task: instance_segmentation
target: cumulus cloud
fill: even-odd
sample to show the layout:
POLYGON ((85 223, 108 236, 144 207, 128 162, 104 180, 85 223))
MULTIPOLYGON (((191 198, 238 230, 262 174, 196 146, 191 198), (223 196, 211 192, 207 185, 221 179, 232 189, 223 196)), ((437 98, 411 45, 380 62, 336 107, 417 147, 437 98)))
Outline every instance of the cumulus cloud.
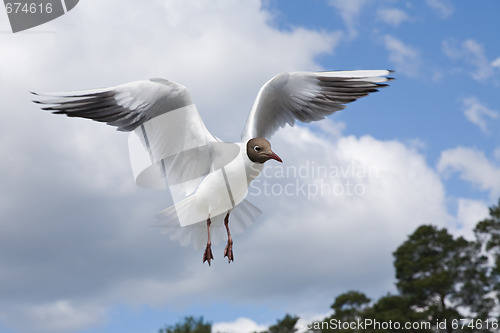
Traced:
POLYGON ((212 324, 212 332, 217 333, 222 332, 243 333, 258 332, 266 330, 268 327, 264 325, 260 325, 250 319, 246 318, 239 318, 232 322, 220 322, 212 324))
POLYGON ((496 62, 489 61, 486 55, 483 45, 473 39, 467 39, 461 42, 453 39, 443 41, 442 46, 444 54, 453 60, 459 60, 464 62, 473 69, 469 70, 469 75, 474 79, 478 81, 484 81, 492 77, 495 73, 494 69, 496 62))
POLYGON ((389 53, 389 60, 395 64, 397 71, 409 76, 413 77, 419 75, 420 60, 420 56, 418 50, 406 44, 402 41, 394 36, 390 35, 386 35, 383 39, 384 44, 389 53))
POLYGON ((398 8, 381 8, 377 11, 377 15, 380 20, 386 23, 394 26, 398 26, 402 23, 410 20, 410 16, 404 11, 398 8))
MULTIPOLYGON (((80 330, 83 328, 89 328, 100 322, 104 322, 106 313, 104 309, 94 305, 90 306, 76 306, 69 301, 64 300, 60 300, 51 303, 34 305, 25 307, 12 307, 9 312, 8 323, 15 323, 14 327, 19 330, 28 332, 33 330, 33 325, 37 326, 37 331, 42 332, 67 332, 80 330)), ((0 316, 3 320, 7 319, 0 316)))
POLYGON ((483 152, 471 148, 457 147, 457 148, 446 150, 442 152, 437 166, 438 170, 445 175, 455 172, 459 173, 459 177, 463 180, 469 182, 481 190, 489 192, 492 198, 498 197, 500 194, 500 166, 495 164, 486 157, 483 152))
POLYGON ((315 123, 314 122, 314 126, 317 126, 320 130, 333 137, 341 137, 346 127, 346 123, 338 121, 334 121, 329 118, 327 118, 319 122, 315 123))
POLYGON ((475 97, 469 97, 463 100, 463 109, 464 114, 469 121, 479 127, 481 131, 485 133, 489 133, 487 117, 490 120, 494 120, 499 116, 498 112, 490 109, 482 103, 475 97))

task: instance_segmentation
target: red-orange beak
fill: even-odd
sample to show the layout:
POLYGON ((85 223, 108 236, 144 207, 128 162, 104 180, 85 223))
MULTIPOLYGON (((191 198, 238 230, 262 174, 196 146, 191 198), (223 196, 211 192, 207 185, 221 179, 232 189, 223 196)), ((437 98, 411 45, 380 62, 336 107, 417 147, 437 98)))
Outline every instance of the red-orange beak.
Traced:
POLYGON ((273 152, 269 153, 271 154, 267 154, 268 157, 277 161, 281 163, 283 163, 282 159, 276 154, 273 152))

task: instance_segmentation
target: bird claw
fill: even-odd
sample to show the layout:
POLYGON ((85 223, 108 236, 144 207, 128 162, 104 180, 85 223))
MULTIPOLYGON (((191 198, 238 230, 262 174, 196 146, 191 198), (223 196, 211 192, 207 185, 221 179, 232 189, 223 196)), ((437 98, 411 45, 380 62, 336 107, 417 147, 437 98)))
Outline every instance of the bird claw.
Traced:
POLYGON ((206 261, 208 261, 209 266, 211 266, 211 260, 213 260, 214 259, 211 248, 211 244, 207 244, 203 257, 203 264, 206 261))
POLYGON ((229 262, 234 261, 234 258, 232 248, 232 241, 228 241, 228 242, 225 248, 224 253, 224 258, 227 257, 228 259, 228 263, 231 263, 229 262))

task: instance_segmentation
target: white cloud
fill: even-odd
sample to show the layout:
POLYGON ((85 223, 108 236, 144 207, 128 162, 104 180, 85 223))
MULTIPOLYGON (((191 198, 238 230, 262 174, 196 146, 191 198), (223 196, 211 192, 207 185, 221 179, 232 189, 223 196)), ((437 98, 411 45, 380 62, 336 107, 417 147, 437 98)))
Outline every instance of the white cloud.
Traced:
POLYGON ((495 74, 494 67, 495 62, 490 62, 487 58, 483 45, 473 39, 467 39, 461 42, 451 39, 443 41, 442 46, 443 51, 450 59, 457 60, 461 60, 473 68, 468 72, 472 78, 478 81, 484 81, 490 78, 495 74))
POLYGON ((487 60, 483 46, 476 41, 472 39, 466 39, 462 44, 467 57, 468 57, 472 64, 476 65, 476 71, 472 74, 473 78, 479 80, 483 80, 488 78, 493 75, 493 73, 490 62, 487 60))
POLYGON ((332 314, 333 310, 328 312, 319 314, 320 313, 313 313, 301 314, 295 326, 297 333, 305 333, 310 332, 310 331, 307 326, 316 321, 320 321, 328 317, 332 314))
POLYGON ((239 318, 232 322, 220 322, 212 324, 212 333, 225 333, 229 332, 234 333, 249 333, 258 332, 262 331, 267 330, 267 326, 258 324, 252 320, 247 318, 239 318))
POLYGON ((489 210, 487 205, 482 201, 459 198, 458 200, 457 217, 457 221, 459 224, 459 228, 455 233, 465 237, 467 239, 472 241, 476 239, 475 238, 473 230, 478 222, 489 216, 489 210))
POLYGON ((398 26, 402 23, 410 20, 410 16, 404 11, 400 9, 396 8, 381 8, 377 11, 377 15, 380 20, 386 23, 394 26, 398 26))
POLYGON ((418 151, 424 151, 427 147, 427 143, 424 141, 418 138, 414 138, 406 141, 407 145, 412 148, 413 148, 418 151))
POLYGON ((346 123, 338 121, 334 121, 329 118, 328 118, 316 123, 313 123, 313 126, 317 126, 320 130, 331 136, 336 137, 341 137, 346 127, 346 123))
POLYGON ((83 328, 89 328, 100 322, 105 320, 105 311, 98 306, 76 306, 69 301, 61 300, 55 302, 19 308, 15 306, 10 309, 9 314, 10 318, 1 318, 12 324, 15 329, 27 332, 33 330, 33 325, 37 326, 37 331, 42 332, 67 332, 80 330, 83 328))
POLYGON ((356 27, 358 18, 363 8, 368 2, 367 0, 329 0, 330 5, 334 7, 340 14, 346 25, 348 29, 350 38, 354 38, 357 36, 357 32, 356 27))
POLYGON ((485 156, 483 152, 470 148, 459 147, 452 149, 446 150, 442 152, 437 167, 440 172, 446 175, 452 172, 458 172, 463 180, 471 183, 476 186, 481 190, 485 191, 489 191, 492 198, 497 198, 500 194, 500 166, 496 165, 485 156))
POLYGON ((441 17, 441 18, 445 19, 449 17, 453 14, 454 10, 453 4, 448 0, 426 0, 426 4, 438 13, 441 17))
POLYGON ((498 112, 490 109, 482 103, 475 97, 469 97, 463 100, 464 114, 469 121, 476 125, 480 128, 482 132, 487 133, 489 132, 486 118, 489 118, 490 120, 494 120, 499 116, 498 112))
POLYGON ((492 60, 491 66, 495 67, 496 68, 500 68, 500 57, 496 58, 493 62, 492 60))
POLYGON ((399 39, 391 35, 385 35, 383 41, 386 48, 389 52, 389 60, 395 64, 397 71, 412 77, 419 75, 420 59, 419 52, 414 48, 406 44, 399 39))

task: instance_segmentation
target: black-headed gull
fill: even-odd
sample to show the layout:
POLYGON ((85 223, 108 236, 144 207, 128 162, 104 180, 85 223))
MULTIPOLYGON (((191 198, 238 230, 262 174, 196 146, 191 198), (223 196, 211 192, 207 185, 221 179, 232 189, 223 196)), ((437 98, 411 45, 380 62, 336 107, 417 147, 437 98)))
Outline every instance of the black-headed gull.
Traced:
POLYGON ((260 90, 249 114, 239 143, 223 143, 207 130, 188 91, 184 86, 168 80, 154 79, 132 82, 108 88, 63 93, 43 94, 34 93, 38 98, 34 102, 42 105, 41 109, 73 117, 87 118, 114 126, 121 131, 130 131, 129 146, 131 161, 135 179, 139 186, 157 188, 169 188, 174 204, 157 214, 161 226, 175 239, 185 245, 192 243, 197 247, 205 246, 202 262, 213 260, 211 244, 219 238, 224 228, 227 234, 227 244, 223 255, 233 262, 232 240, 229 228, 229 214, 233 232, 241 232, 251 224, 260 211, 245 199, 250 182, 259 175, 265 162, 271 159, 282 162, 280 157, 272 151, 268 140, 277 129, 288 124, 292 127, 296 120, 303 122, 317 121, 345 107, 349 103, 387 85, 391 71, 385 70, 357 70, 353 71, 299 72, 282 73, 269 80, 260 90))

